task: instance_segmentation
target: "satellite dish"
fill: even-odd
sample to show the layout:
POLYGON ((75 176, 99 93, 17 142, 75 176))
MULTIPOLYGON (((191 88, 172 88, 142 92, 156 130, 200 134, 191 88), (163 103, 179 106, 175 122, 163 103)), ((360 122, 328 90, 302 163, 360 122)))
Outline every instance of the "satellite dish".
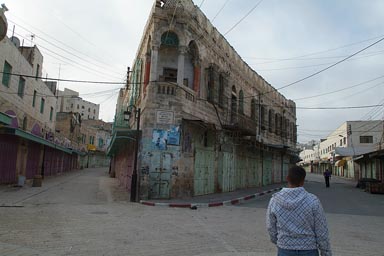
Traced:
POLYGON ((18 48, 20 47, 20 39, 16 38, 18 37, 12 36, 10 39, 13 44, 18 48))

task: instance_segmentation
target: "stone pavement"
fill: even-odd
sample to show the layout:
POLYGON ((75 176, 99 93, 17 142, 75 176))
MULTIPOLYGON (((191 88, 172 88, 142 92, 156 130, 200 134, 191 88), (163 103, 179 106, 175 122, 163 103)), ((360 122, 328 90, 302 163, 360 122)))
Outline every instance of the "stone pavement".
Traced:
MULTIPOLYGON (((16 191, 0 190, 0 199, 8 198, 7 205, 17 203, 20 207, 0 207, 0 255, 15 256, 45 255, 60 256, 74 255, 117 256, 124 255, 175 256, 179 255, 188 256, 269 256, 276 255, 276 248, 270 243, 265 230, 265 207, 247 207, 247 203, 239 207, 229 206, 214 208, 200 208, 196 210, 175 208, 149 207, 127 201, 129 197, 126 192, 116 187, 116 180, 108 177, 106 169, 89 169, 71 173, 46 182, 41 189, 27 188, 16 191)), ((384 219, 382 211, 370 216, 327 212, 334 254, 338 256, 383 256, 384 232, 384 219)), ((259 202, 269 200, 269 195, 252 201, 256 206, 259 202)), ((334 191, 343 190, 342 184, 334 184, 334 191)), ((315 188, 322 186, 320 182, 311 182, 315 188)))

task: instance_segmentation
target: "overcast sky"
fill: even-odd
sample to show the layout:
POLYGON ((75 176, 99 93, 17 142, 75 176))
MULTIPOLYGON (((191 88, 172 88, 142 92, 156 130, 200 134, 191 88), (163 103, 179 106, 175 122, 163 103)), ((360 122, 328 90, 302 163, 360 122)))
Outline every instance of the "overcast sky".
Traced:
MULTIPOLYGON (((264 0, 253 12, 225 36, 229 42, 246 62, 277 89, 316 72, 362 49, 384 37, 384 0, 264 0)), ((91 0, 74 1, 42 0, 3 0, 10 10, 6 13, 9 24, 8 36, 12 35, 12 26, 16 24, 15 35, 25 39, 24 45, 37 44, 44 56, 44 71, 50 77, 70 79, 124 82, 127 67, 132 65, 142 34, 147 19, 154 0, 113 0, 109 1, 91 0), (32 43, 31 34, 36 35, 32 43)), ((383 104, 384 94, 384 74, 384 40, 351 59, 309 79, 281 90, 287 98, 295 100, 298 107, 338 107, 383 104), (348 89, 319 97, 299 99, 344 89, 348 89)), ((347 120, 383 119, 383 108, 376 108, 332 110, 297 110, 298 140, 303 142, 324 137, 347 120)), ((211 22, 223 5, 224 7, 213 23, 223 35, 257 4, 259 0, 194 0, 195 4, 199 5, 211 22)), ((101 104, 100 117, 107 122, 113 120, 119 85, 93 85, 77 83, 75 84, 60 82, 60 90, 65 87, 79 91, 84 99, 101 104)))

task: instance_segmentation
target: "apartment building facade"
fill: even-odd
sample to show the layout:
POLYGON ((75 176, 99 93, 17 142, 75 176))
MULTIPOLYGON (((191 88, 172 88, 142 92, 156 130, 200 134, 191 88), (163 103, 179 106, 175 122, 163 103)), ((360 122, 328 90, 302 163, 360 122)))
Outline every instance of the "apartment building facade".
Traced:
POLYGON ((141 41, 127 86, 120 93, 117 105, 112 141, 108 151, 112 158, 111 168, 122 185, 131 191, 132 174, 138 170, 140 198, 171 198, 200 195, 218 192, 227 192, 242 188, 262 186, 282 181, 290 165, 296 164, 297 156, 295 151, 296 141, 296 114, 295 103, 276 91, 267 81, 248 66, 226 40, 209 21, 202 11, 189 0, 181 1, 155 1, 141 41), (138 134, 140 138, 137 156, 137 170, 135 166, 135 139, 138 134), (129 119, 124 117, 127 112, 131 114, 129 119))

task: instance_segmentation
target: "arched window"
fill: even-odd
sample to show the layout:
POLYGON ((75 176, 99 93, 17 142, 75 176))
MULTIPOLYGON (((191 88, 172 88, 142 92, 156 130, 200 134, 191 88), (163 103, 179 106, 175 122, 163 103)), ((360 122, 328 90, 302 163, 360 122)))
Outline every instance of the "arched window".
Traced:
POLYGON ((239 95, 239 112, 240 114, 244 114, 244 94, 242 90, 240 90, 239 95))
POLYGON ((222 74, 220 74, 219 76, 219 80, 218 97, 218 102, 219 106, 223 107, 224 103, 224 78, 222 74))
POLYGON ((28 118, 25 116, 23 120, 22 129, 26 131, 28 126, 28 118))
POLYGON ((256 119, 256 101, 257 100, 253 99, 251 101, 251 119, 254 120, 256 119))
POLYGON ((168 31, 164 33, 163 34, 161 37, 161 44, 164 46, 174 47, 178 47, 179 45, 179 41, 178 37, 175 33, 171 31, 168 31))
POLYGON ((232 86, 231 104, 231 121, 232 123, 236 123, 237 121, 237 100, 236 87, 234 86, 232 86))
POLYGON ((273 132, 274 128, 275 128, 274 125, 273 121, 274 117, 274 112, 271 108, 268 113, 268 128, 269 132, 273 132))

